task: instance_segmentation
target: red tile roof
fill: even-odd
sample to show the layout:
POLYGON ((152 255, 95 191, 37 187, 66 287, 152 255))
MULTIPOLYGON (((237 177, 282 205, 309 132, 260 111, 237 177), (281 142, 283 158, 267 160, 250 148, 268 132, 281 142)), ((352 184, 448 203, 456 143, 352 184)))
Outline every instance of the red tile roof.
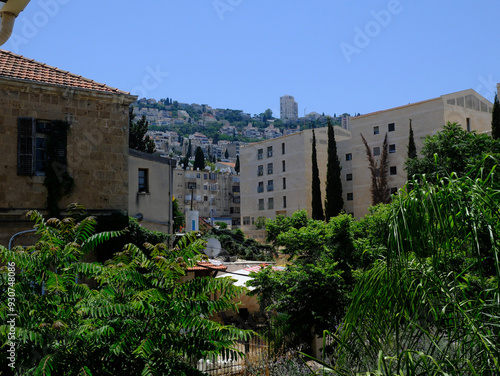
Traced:
POLYGON ((125 92, 71 73, 25 57, 0 49, 0 77, 6 77, 10 78, 40 82, 57 85, 107 92, 121 94, 130 94, 125 92))
POLYGON ((195 266, 187 268, 188 271, 211 270, 224 271, 228 268, 224 265, 215 265, 209 262, 198 262, 197 265, 199 266, 195 266))

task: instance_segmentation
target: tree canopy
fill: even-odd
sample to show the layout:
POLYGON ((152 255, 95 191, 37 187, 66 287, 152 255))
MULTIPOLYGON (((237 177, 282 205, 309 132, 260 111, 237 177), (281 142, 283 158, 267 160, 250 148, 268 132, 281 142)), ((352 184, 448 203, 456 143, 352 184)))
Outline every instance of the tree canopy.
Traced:
POLYGON ((344 203, 341 176, 341 168, 340 161, 338 157, 334 129, 330 118, 328 118, 328 156, 327 167, 326 186, 325 209, 325 217, 327 221, 332 217, 339 215, 343 209, 344 203))
POLYGON ((136 124, 133 120, 135 118, 132 107, 130 107, 129 118, 129 148, 148 153, 155 153, 155 145, 153 140, 146 134, 148 130, 148 123, 144 114, 136 124))
POLYGON ((312 186, 311 190, 312 194, 312 204, 311 202, 312 210, 312 219, 324 220, 324 214, 321 197, 321 193, 319 171, 317 159, 316 140, 314 128, 312 132, 313 137, 312 146, 312 178, 311 182, 312 186))

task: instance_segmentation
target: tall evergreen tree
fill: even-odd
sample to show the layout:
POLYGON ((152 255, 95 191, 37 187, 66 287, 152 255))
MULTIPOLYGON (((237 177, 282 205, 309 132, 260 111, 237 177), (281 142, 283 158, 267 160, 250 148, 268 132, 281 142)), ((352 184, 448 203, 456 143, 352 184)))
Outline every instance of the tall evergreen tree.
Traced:
POLYGON ((148 153, 155 153, 155 145, 153 140, 146 134, 148 130, 148 122, 143 114, 142 118, 136 123, 134 122, 135 114, 133 114, 133 109, 131 106, 129 109, 129 148, 148 153))
MULTIPOLYGON (((409 135, 408 150, 408 154, 407 156, 408 160, 417 158, 417 153, 412 126, 412 119, 409 119, 409 135)), ((411 178, 409 170, 407 168, 407 180, 411 180, 411 178)))
POLYGON ((228 159, 229 157, 229 153, 227 148, 225 151, 225 159, 228 159))
POLYGON ((240 171, 240 162, 239 155, 237 155, 235 166, 235 170, 238 175, 240 171))
POLYGON ((495 139, 500 139, 500 106, 497 94, 495 94, 494 105, 493 104, 492 117, 492 138, 495 139))
POLYGON ((193 166, 193 169, 196 170, 199 168, 199 170, 203 170, 205 167, 205 160, 203 150, 198 146, 195 151, 195 158, 193 166))
POLYGON ((341 165, 338 157, 334 129, 329 117, 327 121, 328 125, 328 158, 327 165, 326 186, 325 209, 325 217, 327 221, 332 217, 338 216, 343 209, 344 204, 341 177, 341 165))
POLYGON ((324 214, 322 204, 321 193, 319 172, 317 160, 316 141, 314 127, 312 131, 313 136, 312 147, 312 219, 317 220, 324 220, 324 214))
POLYGON ((185 171, 189 164, 189 160, 192 154, 192 150, 191 139, 189 139, 188 147, 187 152, 184 159, 183 160, 184 169, 185 171))

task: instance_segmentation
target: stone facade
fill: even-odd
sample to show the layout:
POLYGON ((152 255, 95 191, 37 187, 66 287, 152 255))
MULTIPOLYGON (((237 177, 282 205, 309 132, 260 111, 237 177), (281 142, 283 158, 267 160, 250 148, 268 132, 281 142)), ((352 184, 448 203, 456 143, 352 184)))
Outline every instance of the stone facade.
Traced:
POLYGON ((32 224, 26 221, 24 214, 27 210, 34 209, 45 212, 47 195, 43 174, 30 176, 18 176, 18 118, 29 118, 46 121, 65 121, 70 125, 67 134, 67 171, 74 180, 75 184, 71 194, 60 201, 59 208, 65 208, 69 203, 78 202, 91 212, 127 211, 128 204, 128 108, 135 98, 125 93, 116 93, 86 89, 4 77, 0 77, 0 153, 2 160, 0 167, 0 244, 5 245, 14 232, 31 228, 32 224))

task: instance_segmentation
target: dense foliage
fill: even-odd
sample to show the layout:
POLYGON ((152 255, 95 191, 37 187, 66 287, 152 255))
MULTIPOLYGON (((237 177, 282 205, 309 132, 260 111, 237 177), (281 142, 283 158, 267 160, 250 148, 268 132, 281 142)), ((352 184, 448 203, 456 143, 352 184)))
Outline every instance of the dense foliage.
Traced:
POLYGON ((334 129, 330 118, 328 118, 328 150, 327 148, 328 155, 326 181, 325 216, 327 222, 331 217, 335 217, 342 212, 344 204, 341 176, 341 166, 337 151, 334 129))
POLYGON ((139 121, 135 122, 133 121, 135 116, 133 113, 132 107, 130 107, 129 114, 129 148, 148 153, 155 153, 155 145, 153 140, 146 134, 148 130, 148 122, 144 114, 139 121))
POLYGON ((312 142, 312 168, 311 191, 312 197, 312 201, 311 205, 312 209, 312 218, 318 220, 324 220, 323 202, 322 204, 320 182, 319 171, 317 159, 316 140, 314 128, 312 132, 313 137, 312 142))
POLYGON ((37 211, 31 212, 40 240, 34 245, 25 249, 20 247, 10 251, 0 246, 0 261, 9 265, 15 264, 17 274, 10 286, 6 272, 1 273, 0 334, 2 372, 7 372, 7 332, 7 315, 12 307, 7 304, 7 291, 14 291, 16 300, 14 308, 16 315, 16 375, 189 375, 202 374, 195 369, 196 360, 222 354, 234 358, 240 354, 234 341, 247 339, 249 332, 235 328, 223 326, 208 319, 217 311, 236 308, 232 299, 242 292, 228 279, 198 278, 185 282, 181 282, 187 267, 195 264, 200 258, 201 241, 186 235, 174 249, 167 249, 165 244, 145 244, 149 257, 135 245, 130 244, 105 264, 87 261, 96 245, 121 234, 114 232, 94 234, 95 219, 84 215, 80 209, 70 210, 70 216, 62 220, 52 218, 46 221, 37 211))

